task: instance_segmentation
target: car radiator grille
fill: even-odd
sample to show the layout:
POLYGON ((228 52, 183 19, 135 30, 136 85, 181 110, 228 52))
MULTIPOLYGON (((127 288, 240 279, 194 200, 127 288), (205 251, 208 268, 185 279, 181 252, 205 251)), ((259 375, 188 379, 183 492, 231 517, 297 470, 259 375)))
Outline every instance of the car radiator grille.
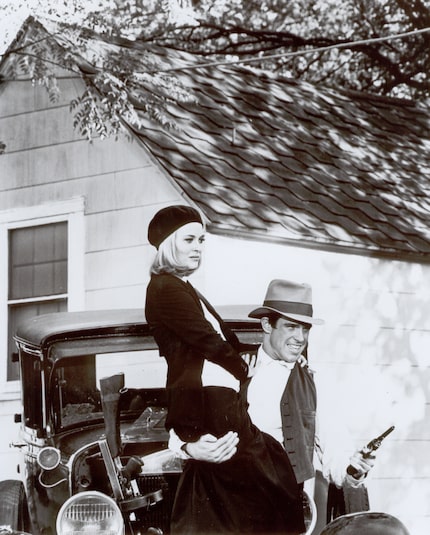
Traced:
POLYGON ((140 492, 142 495, 162 489, 163 493, 163 500, 155 504, 150 506, 146 509, 142 509, 137 512, 140 524, 146 529, 150 527, 158 528, 162 530, 165 535, 170 532, 170 520, 173 502, 179 477, 179 474, 172 476, 146 476, 137 478, 137 483, 140 492))

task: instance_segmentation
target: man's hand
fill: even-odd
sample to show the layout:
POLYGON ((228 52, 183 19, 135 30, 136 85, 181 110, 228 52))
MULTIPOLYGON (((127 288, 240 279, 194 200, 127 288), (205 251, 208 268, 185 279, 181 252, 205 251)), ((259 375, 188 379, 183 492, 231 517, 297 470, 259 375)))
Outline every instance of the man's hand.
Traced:
POLYGON ((302 355, 300 355, 300 356, 297 360, 298 364, 303 368, 308 365, 307 359, 302 355))
POLYGON ((210 434, 203 435, 195 442, 187 443, 185 450, 192 459, 216 463, 221 463, 231 459, 236 452, 239 439, 237 433, 232 431, 230 431, 218 439, 214 436, 210 434))
POLYGON ((350 459, 350 464, 357 472, 357 474, 353 476, 357 479, 360 479, 366 476, 370 469, 374 466, 375 462, 375 455, 364 454, 362 450, 357 450, 350 459))
POLYGON ((257 368, 257 354, 253 353, 242 353, 240 354, 243 360, 247 363, 248 367, 248 378, 252 378, 256 372, 257 368))

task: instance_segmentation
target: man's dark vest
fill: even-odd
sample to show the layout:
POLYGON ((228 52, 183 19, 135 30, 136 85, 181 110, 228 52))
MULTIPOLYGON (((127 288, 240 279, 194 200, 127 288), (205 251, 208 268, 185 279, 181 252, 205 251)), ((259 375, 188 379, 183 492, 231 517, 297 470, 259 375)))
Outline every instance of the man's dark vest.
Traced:
POLYGON ((316 390, 312 374, 307 367, 303 368, 297 363, 291 373, 281 400, 281 411, 284 446, 287 452, 298 483, 301 483, 310 478, 314 477, 313 459, 315 439, 316 397, 316 390))

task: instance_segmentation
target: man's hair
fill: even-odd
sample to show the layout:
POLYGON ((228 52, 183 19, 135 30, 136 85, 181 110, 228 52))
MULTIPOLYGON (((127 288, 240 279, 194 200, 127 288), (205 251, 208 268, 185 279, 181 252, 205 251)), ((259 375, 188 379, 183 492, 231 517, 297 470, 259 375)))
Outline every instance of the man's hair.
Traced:
POLYGON ((282 317, 281 315, 275 312, 272 312, 267 314, 267 317, 270 325, 274 328, 276 327, 276 322, 277 324, 278 319, 282 317))
POLYGON ((187 276, 193 273, 199 266, 196 268, 191 270, 182 265, 179 264, 176 254, 176 230, 160 244, 153 262, 150 269, 150 274, 158 274, 167 273, 179 276, 187 276))
POLYGON ((272 327, 272 328, 276 328, 277 321, 281 318, 286 319, 298 324, 302 325, 310 329, 313 325, 303 322, 301 322, 291 318, 291 319, 276 312, 271 312, 267 314, 267 316, 269 323, 272 327))

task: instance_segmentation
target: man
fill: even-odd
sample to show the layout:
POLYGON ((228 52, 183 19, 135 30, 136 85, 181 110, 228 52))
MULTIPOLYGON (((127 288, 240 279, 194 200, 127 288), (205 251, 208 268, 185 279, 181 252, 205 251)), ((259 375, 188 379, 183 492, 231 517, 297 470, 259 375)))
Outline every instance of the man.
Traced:
MULTIPOLYGON (((257 351, 256 360, 249 355, 247 361, 255 360, 255 368, 251 379, 244 387, 248 403, 248 411, 252 421, 260 430, 271 435, 282 444, 287 452, 298 483, 304 483, 314 477, 314 452, 319 455, 325 476, 339 487, 345 484, 353 488, 360 485, 374 463, 374 457, 364 457, 360 450, 340 466, 332 457, 330 466, 325 466, 327 456, 317 430, 316 411, 316 391, 312 373, 304 356, 311 327, 324 322, 313 317, 312 292, 310 285, 275 279, 269 285, 263 305, 249 313, 250 317, 260 319, 263 332, 263 342, 257 351), (349 463, 355 468, 355 477, 350 476, 346 471, 349 463)), ((185 452, 182 456, 213 462, 224 462, 235 454, 238 438, 233 432, 217 439, 211 435, 204 435, 196 442, 180 444, 172 434, 170 446, 173 450, 185 452)))

